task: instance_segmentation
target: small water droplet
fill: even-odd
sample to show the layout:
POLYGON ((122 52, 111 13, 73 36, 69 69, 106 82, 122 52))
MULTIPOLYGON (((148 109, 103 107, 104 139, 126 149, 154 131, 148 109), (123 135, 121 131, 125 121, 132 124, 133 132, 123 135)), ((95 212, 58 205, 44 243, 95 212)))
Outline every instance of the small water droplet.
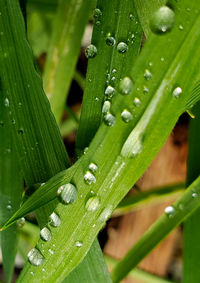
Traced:
POLYGON ((77 241, 75 244, 76 247, 82 247, 83 245, 84 244, 80 241, 77 241))
POLYGON ((120 81, 119 86, 119 90, 121 94, 126 95, 130 94, 132 92, 134 85, 131 79, 132 78, 126 77, 125 77, 120 81))
POLYGON ((133 102, 136 107, 140 106, 141 102, 139 98, 135 97, 133 102))
POLYGON ((130 20, 133 20, 134 18, 134 16, 131 12, 129 16, 130 20))
POLYGON ((167 6, 164 6, 160 8, 152 15, 152 17, 150 21, 150 27, 153 33, 162 34, 171 31, 175 24, 175 15, 174 11, 167 6))
POLYGON ((87 201, 85 207, 88 211, 96 211, 98 208, 100 204, 99 199, 98 197, 94 196, 92 197, 90 197, 87 201))
POLYGON ((94 173, 98 170, 98 166, 94 163, 90 163, 89 166, 89 170, 93 172, 94 173))
POLYGON ((103 222, 107 221, 111 216, 112 214, 112 207, 107 207, 109 208, 105 208, 100 215, 99 218, 100 221, 103 222))
POLYGON ((94 18, 99 19, 102 15, 102 11, 100 9, 96 8, 95 10, 94 8, 93 14, 94 18))
POLYGON ((42 271, 45 272, 45 270, 46 269, 42 268, 42 271))
POLYGON ((12 206, 9 204, 8 203, 7 208, 8 210, 12 210, 12 206))
POLYGON ((179 25, 179 30, 183 31, 182 30, 185 28, 181 25, 179 25))
POLYGON ((76 200, 77 196, 77 190, 75 186, 73 184, 69 183, 67 184, 65 184, 59 187, 57 191, 57 194, 61 203, 66 204, 66 205, 72 203, 76 200))
POLYGON ((87 184, 90 185, 93 183, 96 183, 96 179, 94 175, 89 171, 87 171, 84 176, 84 179, 87 184))
POLYGON ((45 241, 50 241, 51 239, 51 231, 46 227, 45 227, 41 229, 40 234, 41 239, 45 241))
POLYGON ((32 271, 29 273, 33 276, 34 276, 34 272, 32 271))
POLYGON ((38 249, 34 248, 31 250, 30 250, 27 256, 28 256, 28 259, 31 264, 35 266, 39 266, 43 264, 45 259, 44 258, 43 256, 38 249))
POLYGON ((97 98, 96 96, 95 101, 97 101, 98 103, 99 99, 98 96, 97 98))
POLYGON ((169 218, 170 218, 174 217, 175 213, 176 212, 174 207, 173 206, 169 206, 165 208, 165 214, 167 214, 169 218))
POLYGON ((18 130, 18 134, 23 135, 24 134, 24 130, 25 129, 21 128, 18 130))
POLYGON ((55 252, 51 249, 48 249, 49 252, 52 256, 54 253, 55 252))
POLYGON ((131 121, 133 118, 132 114, 127 110, 126 109, 122 111, 124 112, 121 113, 121 117, 123 121, 127 123, 131 121))
POLYGON ((144 77, 146 80, 150 80, 152 78, 152 74, 147 68, 144 73, 144 77))
POLYGON ((117 71, 115 68, 112 70, 112 74, 115 74, 117 71))
POLYGON ((84 151, 83 153, 86 154, 89 148, 87 146, 86 148, 85 146, 84 151))
POLYGON ((17 222, 17 225, 20 229, 21 228, 24 226, 25 222, 26 221, 24 217, 20 218, 17 222))
POLYGON ((117 51, 120 53, 126 53, 128 50, 128 45, 124 42, 119 42, 117 46, 117 51))
POLYGON ((198 194, 194 192, 193 194, 192 192, 192 198, 197 198, 198 196, 198 194))
POLYGON ((164 62, 165 59, 163 58, 165 57, 161 57, 161 62, 164 62))
POLYGON ((108 126, 114 126, 115 122, 116 121, 115 116, 114 117, 111 113, 107 113, 104 117, 104 123, 108 126))
POLYGON ((145 94, 149 93, 149 89, 145 86, 144 85, 143 92, 145 94))
POLYGON ((173 97, 175 98, 179 98, 179 97, 182 92, 182 91, 181 87, 176 87, 173 91, 173 97))
POLYGON ((5 98, 4 102, 4 106, 7 107, 11 106, 10 105, 9 99, 7 98, 5 98))
POLYGON ((94 58, 97 54, 97 49, 95 45, 91 44, 86 48, 85 53, 87 58, 94 58))
POLYGON ((112 34, 109 34, 111 33, 107 34, 106 40, 106 44, 110 46, 114 46, 116 42, 114 37, 110 35, 112 34))
POLYGON ((59 227, 61 223, 60 217, 54 212, 50 215, 49 220, 49 222, 51 226, 55 227, 59 227))
POLYGON ((105 90, 105 95, 109 98, 111 99, 116 93, 116 91, 113 87, 109 85, 109 87, 108 85, 106 89, 105 90))
POLYGON ((111 105, 110 101, 105 101, 102 108, 102 113, 105 114, 109 112, 110 110, 111 105))

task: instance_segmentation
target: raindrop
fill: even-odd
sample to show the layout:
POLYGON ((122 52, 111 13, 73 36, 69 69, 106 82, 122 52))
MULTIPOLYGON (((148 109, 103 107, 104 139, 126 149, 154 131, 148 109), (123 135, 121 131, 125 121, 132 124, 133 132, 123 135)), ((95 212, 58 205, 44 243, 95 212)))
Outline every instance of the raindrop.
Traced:
POLYGON ((98 19, 99 18, 102 16, 102 11, 100 9, 96 8, 96 10, 95 8, 93 14, 94 18, 98 19))
POLYGON ((165 214, 168 215, 169 219, 170 218, 174 217, 175 213, 176 212, 174 207, 173 206, 169 206, 165 208, 165 214))
POLYGON ((84 179, 87 184, 90 185, 93 183, 96 183, 96 179, 94 175, 89 171, 87 171, 84 176, 84 179))
POLYGON ((179 30, 183 31, 182 30, 184 29, 182 25, 179 25, 179 30))
POLYGON ((107 113, 104 117, 104 123, 108 126, 113 126, 114 125, 116 120, 115 118, 116 117, 111 114, 111 113, 107 113))
POLYGON ((92 197, 90 197, 87 201, 85 207, 88 211, 96 211, 98 208, 100 204, 99 199, 98 197, 94 196, 92 197))
POLYGON ((130 20, 133 20, 134 19, 134 15, 131 13, 129 16, 130 20))
POLYGON ((181 87, 176 87, 173 92, 173 97, 175 98, 179 98, 179 97, 182 92, 182 91, 181 87))
POLYGON ((194 192, 193 194, 192 192, 192 198, 197 198, 198 196, 198 194, 194 192))
POLYGON ((132 114, 127 110, 126 109, 122 111, 124 112, 121 113, 121 117, 123 121, 127 123, 131 121, 133 118, 132 114))
POLYGON ((55 252, 51 249, 48 250, 51 255, 55 254, 53 253, 55 252))
POLYGON ((109 112, 110 111, 111 103, 109 101, 105 101, 102 108, 102 113, 105 114, 109 112))
POLYGON ((125 42, 121 42, 119 43, 118 43, 117 47, 117 51, 120 53, 126 53, 128 50, 128 46, 125 42))
POLYGON ((9 210, 13 209, 12 208, 12 207, 9 203, 7 206, 8 211, 9 210))
POLYGON ((72 203, 76 200, 77 196, 77 190, 75 186, 73 184, 69 183, 67 184, 65 184, 59 187, 57 191, 57 194, 61 203, 66 204, 66 205, 72 203))
POLYGON ((116 42, 114 37, 112 37, 110 33, 109 33, 106 38, 106 44, 110 46, 114 46, 116 42))
POLYGON ((132 92, 134 85, 131 79, 132 78, 126 77, 125 77, 120 81, 119 86, 119 90, 121 94, 126 95, 130 94, 132 92))
POLYGON ((150 80, 152 78, 152 74, 147 68, 144 73, 144 77, 146 80, 150 80))
POLYGON ((89 170, 93 172, 94 173, 98 170, 98 166, 94 163, 90 163, 89 166, 89 170))
POLYGON ((109 87, 108 85, 105 91, 105 95, 109 98, 112 98, 116 93, 116 91, 113 87, 109 85, 109 87))
POLYGON ((83 245, 84 244, 80 241, 77 241, 75 244, 76 247, 82 247, 83 245))
POLYGON ((164 7, 159 8, 153 15, 150 21, 150 27, 153 32, 158 34, 162 34, 171 31, 175 24, 175 15, 174 11, 167 6, 162 6, 164 7))
POLYGON ((114 74, 118 71, 115 69, 114 69, 112 70, 112 74, 114 74))
POLYGON ((144 85, 143 92, 145 94, 147 94, 149 91, 149 89, 145 86, 144 85))
POLYGON ((8 98, 5 98, 4 103, 5 107, 9 107, 10 103, 8 98))
POLYGON ((45 227, 41 229, 40 234, 41 239, 45 241, 50 241, 51 239, 51 231, 46 227, 45 227))
POLYGON ((136 107, 138 107, 141 103, 140 99, 136 97, 136 99, 135 97, 133 102, 136 107))
POLYGON ((34 248, 31 250, 30 250, 27 256, 28 256, 28 259, 31 264, 35 266, 39 266, 43 264, 45 259, 44 258, 43 256, 38 249, 34 248))
POLYGON ((51 226, 55 227, 59 227, 61 223, 60 217, 54 212, 50 215, 49 220, 49 222, 51 226))
POLYGON ((19 228, 22 228, 24 226, 25 222, 26 221, 24 217, 23 217, 17 221, 17 224, 19 228))
POLYGON ((87 58, 94 58, 97 54, 97 49, 95 45, 91 44, 86 48, 85 53, 87 58))

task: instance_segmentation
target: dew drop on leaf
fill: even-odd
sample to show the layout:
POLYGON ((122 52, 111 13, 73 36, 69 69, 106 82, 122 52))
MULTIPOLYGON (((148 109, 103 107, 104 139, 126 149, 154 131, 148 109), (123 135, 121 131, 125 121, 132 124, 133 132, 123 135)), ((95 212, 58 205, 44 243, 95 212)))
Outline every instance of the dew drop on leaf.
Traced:
POLYGON ((197 198, 198 196, 199 195, 195 192, 192 193, 192 198, 197 198))
POLYGON ((99 198, 95 196, 91 197, 87 200, 85 207, 88 211, 96 211, 98 208, 100 204, 99 198))
POLYGON ((109 112, 110 110, 111 105, 110 101, 105 101, 102 108, 102 113, 105 114, 109 112))
POLYGON ((93 172, 94 173, 98 170, 98 166, 94 163, 90 163, 89 166, 89 170, 93 172))
POLYGON ((173 10, 167 6, 164 6, 160 8, 152 15, 152 17, 150 21, 150 27, 152 31, 153 32, 159 34, 163 34, 168 32, 171 31, 175 24, 175 14, 173 10))
POLYGON ((4 106, 7 107, 11 106, 10 105, 9 99, 7 98, 5 98, 4 102, 4 106))
POLYGON ((132 114, 127 110, 126 109, 122 111, 121 116, 122 120, 127 123, 131 121, 133 118, 132 114))
POLYGON ((170 218, 174 217, 176 211, 174 207, 172 206, 167 206, 165 209, 165 214, 168 215, 169 219, 170 218))
POLYGON ((31 264, 35 266, 39 266, 43 264, 45 259, 44 258, 43 256, 38 249, 34 248, 31 250, 30 250, 27 256, 28 256, 28 259, 31 264))
POLYGON ((24 217, 20 218, 17 222, 17 225, 20 229, 21 228, 24 226, 25 222, 26 221, 24 217))
POLYGON ((152 74, 147 68, 144 73, 144 77, 146 80, 150 80, 152 78, 152 74))
POLYGON ((124 42, 119 42, 117 46, 117 51, 120 53, 126 53, 128 50, 128 45, 124 42))
POLYGON ((105 94, 108 98, 112 98, 116 93, 116 91, 113 87, 109 85, 109 87, 108 85, 106 89, 105 90, 105 94))
POLYGON ((106 208, 105 208, 100 215, 99 218, 100 221, 103 222, 107 221, 111 216, 112 214, 112 208, 110 207, 106 208))
POLYGON ((179 97, 182 92, 182 91, 181 87, 176 87, 173 91, 173 97, 175 98, 179 98, 179 97))
POLYGON ((96 178, 95 177, 91 172, 87 171, 84 176, 84 180, 86 184, 91 185, 92 183, 96 183, 96 178))
POLYGON ((147 94, 149 91, 149 89, 145 86, 144 85, 143 92, 145 94, 147 94))
POLYGON ((51 231, 46 227, 45 227, 41 229, 40 234, 41 239, 45 241, 50 241, 51 239, 51 231))
POLYGON ((121 94, 126 95, 130 94, 132 92, 134 85, 131 79, 132 78, 126 77, 125 77, 120 81, 119 86, 119 90, 121 94))
POLYGON ((75 186, 73 184, 69 183, 63 185, 58 188, 57 193, 59 199, 61 203, 66 204, 66 205, 72 203, 76 200, 77 196, 77 190, 75 186))
POLYGON ((60 217, 54 212, 49 216, 49 222, 51 226, 55 227, 59 227, 61 223, 60 217))
POLYGON ((114 117, 111 113, 107 113, 104 117, 104 123, 108 126, 114 126, 115 122, 116 121, 115 116, 114 117))
POLYGON ((95 45, 91 44, 86 48, 85 53, 86 57, 89 58, 94 58, 97 54, 97 49, 95 45))
POLYGON ((106 38, 106 44, 110 46, 114 46, 116 42, 114 37, 110 35, 112 34, 109 33, 106 38))
POLYGON ((138 107, 141 103, 140 99, 136 97, 136 99, 135 97, 133 102, 136 107, 138 107))
POLYGON ((84 244, 80 241, 77 241, 75 244, 76 247, 82 247, 83 245, 84 244))
POLYGON ((93 15, 95 19, 99 19, 102 15, 102 11, 100 9, 96 8, 95 10, 94 8, 93 15))

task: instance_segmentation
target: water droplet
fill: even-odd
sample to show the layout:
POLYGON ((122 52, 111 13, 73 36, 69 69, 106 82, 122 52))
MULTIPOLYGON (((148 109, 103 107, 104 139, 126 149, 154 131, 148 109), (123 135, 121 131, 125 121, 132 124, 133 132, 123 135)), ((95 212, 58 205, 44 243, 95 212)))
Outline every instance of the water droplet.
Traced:
POLYGON ((111 113, 107 113, 104 117, 104 123, 108 126, 113 126, 114 125, 116 120, 115 118, 116 117, 111 114, 111 113))
POLYGON ((46 269, 42 268, 42 271, 45 272, 45 270, 46 269))
POLYGON ((141 103, 140 99, 136 97, 135 97, 133 102, 136 107, 138 107, 141 103))
POLYGON ((87 184, 90 185, 93 183, 96 183, 96 178, 95 177, 91 172, 87 171, 84 176, 84 179, 87 184))
POLYGON ((33 277, 34 276, 34 272, 31 271, 30 273, 33 277))
POLYGON ((24 134, 24 130, 25 129, 21 128, 18 130, 18 134, 23 135, 24 134))
POLYGON ((75 186, 73 184, 69 183, 67 184, 65 184, 59 187, 57 191, 57 196, 58 194, 59 199, 62 203, 67 205, 68 204, 72 203, 76 200, 77 196, 77 190, 75 186))
POLYGON ((121 94, 126 95, 130 94, 132 92, 134 85, 131 79, 132 78, 126 77, 125 77, 120 81, 119 86, 119 90, 121 94))
POLYGON ((85 146, 84 151, 83 153, 86 154, 89 148, 87 146, 86 148, 85 146))
POLYGON ((147 94, 149 91, 149 89, 145 86, 144 85, 143 92, 145 94, 147 94))
POLYGON ((98 103, 99 99, 98 96, 97 98, 96 96, 95 101, 97 101, 98 103))
POLYGON ((94 196, 92 197, 90 197, 87 201, 85 207, 88 211, 96 211, 98 208, 100 204, 99 199, 98 197, 94 196))
POLYGON ((94 8, 93 14, 94 18, 99 19, 102 15, 102 11, 100 9, 96 8, 95 10, 94 8))
POLYGON ((49 220, 49 222, 51 226, 55 227, 59 227, 61 223, 60 217, 54 212, 50 215, 49 220))
POLYGON ((165 208, 165 214, 167 214, 169 218, 170 218, 174 217, 175 213, 176 212, 174 207, 173 206, 169 206, 165 208))
POLYGON ((133 118, 132 114, 127 110, 126 109, 122 111, 124 112, 121 113, 121 117, 123 121, 127 123, 131 121, 133 118))
POLYGON ((130 20, 133 20, 134 19, 134 15, 131 13, 129 16, 130 20))
POLYGON ((5 98, 4 102, 4 106, 7 107, 11 106, 10 105, 9 100, 8 98, 5 98))
POLYGON ((50 241, 51 239, 51 231, 46 227, 45 227, 41 229, 40 234, 41 239, 45 241, 50 241))
POLYGON ((97 54, 97 49, 95 45, 91 44, 86 48, 85 53, 87 58, 94 58, 97 54))
POLYGON ((100 221, 103 222, 107 221, 111 216, 112 214, 112 207, 107 207, 109 208, 105 208, 100 215, 99 218, 100 221))
POLYGON ((102 113, 105 114, 109 112, 110 111, 111 103, 109 101, 105 101, 102 108, 102 113))
POLYGON ((133 146, 133 148, 131 152, 131 158, 135 158, 137 156, 142 152, 143 148, 143 146, 142 137, 138 137, 133 146))
POLYGON ((117 71, 115 68, 112 70, 112 74, 115 74, 117 71))
POLYGON ((54 253, 55 252, 51 249, 48 249, 49 252, 52 256, 54 253))
POLYGON ((26 221, 24 217, 23 217, 17 221, 17 224, 19 228, 22 228, 24 226, 25 222, 26 221))
POLYGON ((179 30, 183 31, 182 30, 184 29, 182 25, 179 25, 179 30))
POLYGON ((163 63, 165 59, 163 58, 165 57, 161 57, 161 60, 163 63))
POLYGON ((106 44, 110 46, 114 46, 116 42, 114 37, 110 35, 112 34, 109 33, 106 38, 106 44))
POLYGON ((121 42, 119 43, 118 43, 117 47, 117 51, 120 53, 126 53, 128 50, 128 46, 125 42, 121 42))
POLYGON ((179 97, 182 92, 182 91, 181 87, 176 87, 173 92, 173 97, 175 98, 179 98, 179 97))
POLYGON ((198 194, 194 192, 193 194, 192 192, 192 198, 197 198, 198 196, 198 194))
POLYGON ((93 172, 94 173, 98 170, 98 166, 94 163, 90 163, 89 166, 89 170, 93 172))
POLYGON ((144 73, 144 77, 146 80, 150 80, 152 78, 152 74, 147 68, 144 73))
POLYGON ((8 211, 9 210, 13 209, 12 208, 12 207, 9 203, 7 206, 8 211))
POLYGON ((30 250, 27 256, 28 256, 28 259, 31 264, 35 266, 39 266, 43 264, 45 259, 44 258, 43 256, 38 249, 34 248, 31 250, 30 250))
POLYGON ((109 87, 108 85, 105 91, 105 95, 109 98, 112 98, 116 93, 116 91, 113 87, 109 85, 109 87))
POLYGON ((84 244, 80 241, 77 241, 75 244, 76 247, 82 247, 83 245, 84 244))
POLYGON ((159 8, 153 15, 150 21, 150 27, 152 31, 153 32, 159 34, 165 33, 171 31, 175 24, 175 15, 174 11, 167 6, 162 6, 164 7, 159 8))
POLYGON ((4 122, 2 121, 0 121, 0 127, 3 127, 4 126, 4 122))

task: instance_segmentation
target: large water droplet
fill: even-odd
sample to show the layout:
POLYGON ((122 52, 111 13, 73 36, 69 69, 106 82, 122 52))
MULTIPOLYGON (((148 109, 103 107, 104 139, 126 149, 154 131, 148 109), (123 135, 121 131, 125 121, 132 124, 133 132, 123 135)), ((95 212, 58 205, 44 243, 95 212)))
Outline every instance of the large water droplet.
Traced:
POLYGON ((30 250, 27 256, 28 256, 28 259, 31 264, 35 266, 39 266, 43 264, 45 259, 44 258, 43 256, 38 249, 34 248, 31 250, 30 250))
POLYGON ((121 117, 123 121, 127 123, 131 121, 133 118, 132 114, 127 110, 126 109, 122 111, 124 112, 121 113, 121 117))
POLYGON ((128 50, 128 46, 125 42, 121 42, 119 43, 118 43, 117 47, 117 51, 120 53, 126 53, 128 50))
POLYGON ((169 206, 165 208, 165 214, 167 214, 169 218, 175 217, 174 216, 176 211, 174 207, 173 206, 169 206))
POLYGON ((111 105, 110 101, 105 101, 102 108, 102 113, 105 114, 109 112, 110 110, 111 105))
POLYGON ((94 196, 92 197, 90 197, 87 201, 85 206, 88 211, 93 211, 97 210, 100 204, 99 199, 98 197, 94 196))
POLYGON ((126 95, 130 94, 132 92, 134 85, 131 79, 132 78, 126 77, 125 77, 120 81, 119 86, 119 90, 121 94, 126 95))
POLYGON ((61 223, 60 217, 54 212, 50 215, 49 220, 49 222, 51 226, 55 227, 59 227, 61 223))
POLYGON ((95 57, 97 53, 97 49, 95 45, 91 44, 86 48, 85 53, 87 58, 94 58, 95 57))
POLYGON ((109 85, 109 87, 108 85, 106 89, 105 90, 105 95, 109 98, 111 99, 116 93, 116 91, 113 87, 109 85))
POLYGON ((89 170, 93 172, 94 173, 98 170, 98 166, 94 163, 90 163, 89 166, 89 170))
POLYGON ((174 11, 167 6, 162 6, 164 7, 159 8, 153 15, 150 21, 150 26, 151 30, 155 33, 162 34, 171 31, 175 24, 175 15, 174 11))
POLYGON ((76 188, 73 184, 69 183, 64 185, 63 185, 58 188, 57 193, 58 196, 60 201, 64 204, 67 204, 65 205, 72 203, 76 200, 77 196, 77 192, 76 188))
POLYGON ((152 78, 152 74, 147 68, 144 73, 144 77, 146 80, 150 80, 152 78))
POLYGON ((179 98, 179 97, 182 92, 182 91, 181 87, 176 87, 173 92, 173 97, 175 98, 179 98))
POLYGON ((51 239, 51 231, 46 227, 45 227, 41 229, 40 234, 41 239, 45 241, 50 241, 51 239))
POLYGON ((104 123, 108 126, 113 126, 114 125, 116 120, 115 118, 116 117, 111 114, 111 113, 107 113, 104 117, 104 123))
POLYGON ((87 184, 90 185, 93 183, 96 183, 96 179, 94 175, 89 171, 87 171, 84 176, 84 179, 87 184))

